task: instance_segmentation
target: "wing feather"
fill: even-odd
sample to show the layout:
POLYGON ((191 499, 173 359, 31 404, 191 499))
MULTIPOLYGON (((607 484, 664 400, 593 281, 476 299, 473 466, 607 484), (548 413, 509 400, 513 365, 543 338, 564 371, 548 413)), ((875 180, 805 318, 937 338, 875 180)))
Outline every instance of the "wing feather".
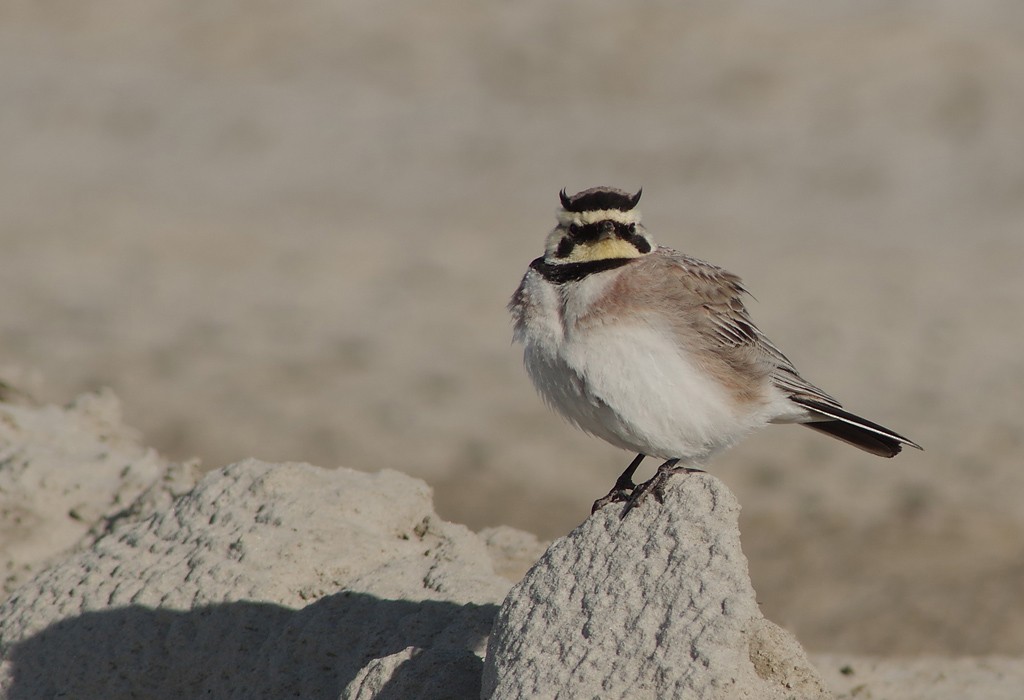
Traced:
POLYGON ((836 408, 842 407, 837 400, 802 377, 789 359, 754 323, 744 303, 744 297, 751 296, 738 276, 712 264, 661 246, 658 251, 662 260, 668 261, 674 272, 673 281, 678 291, 672 301, 689 311, 689 329, 698 332, 702 339, 733 368, 770 377, 775 386, 791 396, 805 397, 836 408))

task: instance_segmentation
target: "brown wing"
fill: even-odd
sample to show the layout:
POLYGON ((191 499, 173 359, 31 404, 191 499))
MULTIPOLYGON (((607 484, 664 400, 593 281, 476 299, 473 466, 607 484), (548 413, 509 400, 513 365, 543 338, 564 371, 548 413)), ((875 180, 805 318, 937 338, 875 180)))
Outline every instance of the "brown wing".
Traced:
POLYGON ((749 294, 738 276, 714 265, 667 248, 659 248, 657 256, 649 256, 645 261, 659 259, 664 269, 661 274, 666 283, 657 285, 663 297, 667 297, 678 310, 676 317, 680 325, 680 336, 695 332, 700 340, 691 340, 688 345, 691 350, 707 349, 706 355, 713 356, 749 381, 758 383, 768 376, 777 387, 794 396, 805 396, 836 407, 841 406, 835 399, 801 377, 792 363, 753 322, 744 303, 744 297, 749 294))

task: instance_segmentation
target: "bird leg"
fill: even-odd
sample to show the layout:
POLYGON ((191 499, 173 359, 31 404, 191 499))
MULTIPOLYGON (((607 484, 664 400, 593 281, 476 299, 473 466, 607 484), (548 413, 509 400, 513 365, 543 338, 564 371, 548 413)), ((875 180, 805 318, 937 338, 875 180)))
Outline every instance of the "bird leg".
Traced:
POLYGON ((592 513, 611 503, 622 502, 627 501, 633 491, 637 488, 632 479, 635 472, 645 457, 645 454, 638 454, 618 478, 611 490, 603 497, 595 501, 592 507, 592 513))
POLYGON ((661 464, 653 477, 647 481, 634 488, 627 501, 620 518, 624 518, 631 509, 645 500, 649 495, 653 495, 658 503, 663 503, 664 495, 664 489, 670 477, 676 474, 685 474, 704 471, 699 469, 683 466, 677 466, 680 461, 679 457, 667 460, 661 464))

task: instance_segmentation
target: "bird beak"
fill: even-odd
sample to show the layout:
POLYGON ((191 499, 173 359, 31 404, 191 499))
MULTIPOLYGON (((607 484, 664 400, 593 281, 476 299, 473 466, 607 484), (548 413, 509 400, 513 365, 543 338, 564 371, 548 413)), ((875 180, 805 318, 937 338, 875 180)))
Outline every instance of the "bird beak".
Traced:
POLYGON ((610 221, 604 221, 600 224, 598 240, 608 240, 616 237, 616 233, 615 224, 610 221))

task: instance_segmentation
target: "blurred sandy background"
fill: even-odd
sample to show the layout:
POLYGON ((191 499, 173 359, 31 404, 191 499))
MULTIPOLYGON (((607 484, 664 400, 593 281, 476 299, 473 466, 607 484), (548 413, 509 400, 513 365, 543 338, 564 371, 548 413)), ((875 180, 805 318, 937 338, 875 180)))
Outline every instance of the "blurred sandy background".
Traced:
POLYGON ((660 241, 741 273, 756 296, 754 318, 807 375, 856 411, 917 439, 928 451, 883 461, 794 426, 765 430, 713 464, 744 504, 744 541, 765 615, 793 629, 808 649, 871 653, 1024 653, 1024 79, 1024 7, 1016 2, 561 2, 273 2, 269 0, 5 0, 0 18, 0 366, 41 400, 64 402, 83 390, 112 386, 147 442, 173 458, 201 457, 209 469, 247 456, 409 472, 433 484, 441 514, 474 527, 507 523, 551 538, 582 521, 631 456, 577 432, 545 409, 523 373, 503 306, 553 223, 558 191, 604 184, 644 189, 644 219, 660 241))

